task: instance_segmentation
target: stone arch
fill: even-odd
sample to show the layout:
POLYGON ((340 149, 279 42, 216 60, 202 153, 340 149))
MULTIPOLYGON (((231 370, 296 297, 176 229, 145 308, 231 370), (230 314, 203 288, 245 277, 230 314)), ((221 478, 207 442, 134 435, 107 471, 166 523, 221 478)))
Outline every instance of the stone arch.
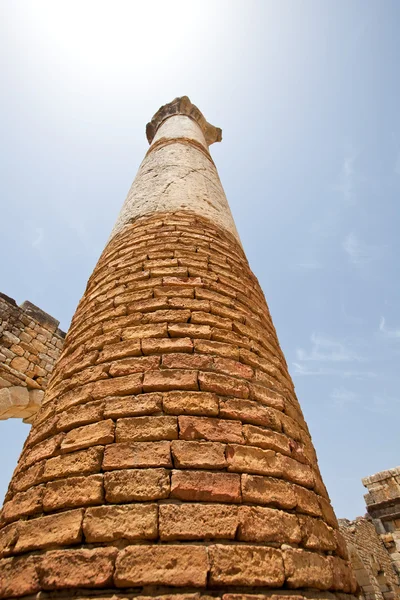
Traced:
POLYGON ((25 386, 14 385, 6 388, 0 389, 0 420, 5 420, 11 418, 22 418, 26 423, 30 423, 41 405, 42 399, 44 394, 44 390, 34 389, 29 389, 25 386))

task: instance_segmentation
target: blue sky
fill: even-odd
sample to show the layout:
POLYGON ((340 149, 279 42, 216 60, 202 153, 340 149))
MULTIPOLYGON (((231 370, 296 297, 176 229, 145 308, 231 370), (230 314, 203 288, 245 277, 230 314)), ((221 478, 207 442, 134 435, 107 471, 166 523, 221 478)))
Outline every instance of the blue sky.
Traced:
MULTIPOLYGON (((0 290, 21 302, 28 299, 60 320, 66 330, 146 150, 145 125, 159 106, 185 93, 223 133, 223 142, 211 147, 248 259, 265 293, 318 454, 321 470, 338 516, 352 518, 365 512, 361 477, 399 465, 399 428, 400 288, 399 281, 400 105, 398 72, 400 5, 397 1, 341 0, 235 0, 167 2, 3 0, 0 5, 1 237, 0 290)), ((0 422, 0 492, 3 496, 29 428, 17 420, 0 422)))

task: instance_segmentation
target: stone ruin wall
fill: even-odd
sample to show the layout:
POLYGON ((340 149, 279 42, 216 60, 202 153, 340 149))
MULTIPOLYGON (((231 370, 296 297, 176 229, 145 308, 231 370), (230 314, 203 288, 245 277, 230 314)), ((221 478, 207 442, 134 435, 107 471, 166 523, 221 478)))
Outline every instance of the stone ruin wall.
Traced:
POLYGON ((363 479, 364 486, 368 489, 368 493, 364 497, 366 501, 368 512, 372 519, 375 527, 392 559, 396 572, 400 577, 400 466, 386 471, 384 471, 363 479))
POLYGON ((353 521, 345 519, 339 519, 340 530, 346 541, 349 554, 358 583, 361 589, 361 598, 367 600, 394 600, 400 597, 399 579, 388 551, 383 541, 375 528, 370 517, 359 517, 353 521))
POLYGON ((12 298, 0 293, 0 420, 16 417, 30 423, 40 406, 50 376, 63 346, 65 334, 58 328, 59 322, 27 300, 19 307, 12 298))

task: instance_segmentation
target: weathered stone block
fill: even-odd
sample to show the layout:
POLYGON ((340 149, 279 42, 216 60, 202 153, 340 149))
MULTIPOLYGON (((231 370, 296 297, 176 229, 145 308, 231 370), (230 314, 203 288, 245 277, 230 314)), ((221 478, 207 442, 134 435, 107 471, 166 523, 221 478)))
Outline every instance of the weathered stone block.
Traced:
POLYGON ((170 480, 168 471, 160 468, 158 469, 143 469, 121 470, 104 473, 104 482, 107 502, 114 503, 121 503, 135 501, 149 501, 168 497, 170 492, 170 480))
POLYGON ((177 498, 182 500, 195 501, 228 502, 236 503, 241 502, 240 475, 228 473, 219 473, 200 471, 179 471, 177 470, 172 472, 171 487, 171 497, 177 498))
POLYGON ((218 586, 234 585, 243 586, 257 586, 278 587, 283 585, 285 578, 281 552, 272 548, 259 546, 217 545, 209 547, 211 569, 210 570, 210 584, 218 586))
POLYGON ((83 509, 78 509, 20 522, 18 531, 19 535, 15 548, 16 553, 22 552, 55 546, 75 544, 80 542, 82 538, 82 533, 81 529, 83 517, 83 509))
POLYGON ((106 542, 110 542, 120 539, 131 541, 151 539, 156 539, 158 535, 158 507, 154 504, 131 504, 133 505, 103 506, 87 509, 85 515, 83 525, 83 530, 86 541, 91 543, 106 542))
POLYGON ((186 586, 205 587, 208 573, 208 560, 206 547, 193 545, 187 546, 182 545, 152 546, 137 545, 128 547, 121 551, 117 559, 114 580, 117 586, 124 587, 150 585, 168 585, 178 587, 186 586))
POLYGON ((160 539, 165 541, 182 540, 225 539, 234 539, 239 524, 237 506, 232 506, 213 504, 191 503, 183 503, 181 504, 168 504, 160 505, 159 510, 159 517, 160 539))
POLYGON ((118 443, 106 446, 105 451, 103 465, 103 470, 109 470, 140 467, 172 467, 172 462, 169 441, 153 441, 147 442, 118 443))

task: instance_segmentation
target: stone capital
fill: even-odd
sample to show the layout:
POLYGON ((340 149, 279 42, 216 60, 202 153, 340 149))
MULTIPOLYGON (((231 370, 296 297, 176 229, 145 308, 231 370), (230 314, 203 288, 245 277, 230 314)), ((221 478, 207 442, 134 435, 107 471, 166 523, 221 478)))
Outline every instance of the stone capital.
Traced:
POLYGON ((154 115, 146 127, 146 134, 149 144, 151 144, 158 129, 163 122, 172 116, 181 115, 187 116, 196 122, 202 131, 208 145, 222 141, 222 130, 208 123, 201 111, 193 104, 187 96, 183 96, 175 99, 171 102, 162 106, 154 115))

